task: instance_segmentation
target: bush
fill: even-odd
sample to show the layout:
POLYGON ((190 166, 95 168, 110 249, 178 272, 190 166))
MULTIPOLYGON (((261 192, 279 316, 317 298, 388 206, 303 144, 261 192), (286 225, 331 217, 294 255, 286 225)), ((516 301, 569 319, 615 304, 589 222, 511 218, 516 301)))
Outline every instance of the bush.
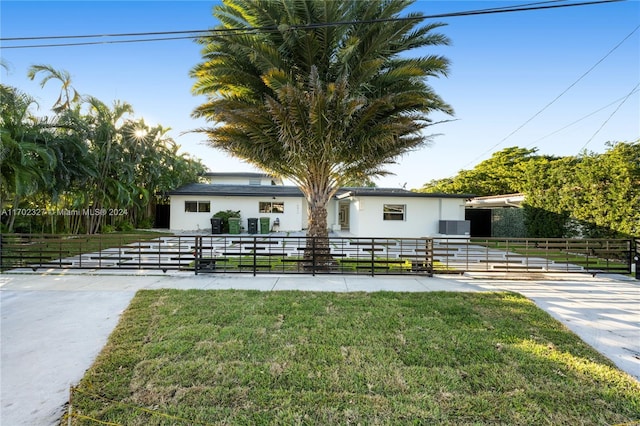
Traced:
POLYGON ((213 217, 216 218, 220 218, 222 221, 222 233, 228 233, 229 231, 229 218, 233 217, 234 218, 241 218, 240 211, 227 210, 225 211, 220 211, 214 214, 213 217))
POLYGON ((141 229, 149 229, 153 228, 153 220, 149 218, 145 218, 141 220, 140 220, 138 224, 138 228, 141 229))
POLYGON ((568 213, 558 213, 536 207, 525 205, 524 210, 526 232, 528 238, 563 238, 567 232, 569 217, 568 213))
POLYGON ((130 232, 134 230, 135 230, 135 226, 129 221, 122 221, 118 226, 118 230, 125 232, 130 232))
POLYGON ((102 233, 112 233, 116 230, 114 226, 105 224, 106 225, 102 225, 101 230, 102 233))

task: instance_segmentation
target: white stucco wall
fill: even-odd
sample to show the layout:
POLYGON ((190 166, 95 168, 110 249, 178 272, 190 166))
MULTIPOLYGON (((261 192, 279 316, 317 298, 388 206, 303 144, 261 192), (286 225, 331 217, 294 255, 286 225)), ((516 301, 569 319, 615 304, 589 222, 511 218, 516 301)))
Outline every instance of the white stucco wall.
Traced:
POLYGON ((439 236, 439 220, 464 220, 464 199, 397 197, 388 198, 382 197, 353 197, 351 201, 350 214, 350 233, 359 237, 394 237, 411 238, 435 236, 439 236), (384 220, 383 209, 384 204, 398 204, 405 205, 405 220, 384 220))
POLYGON ((280 221, 279 231, 300 231, 306 221, 306 209, 303 198, 291 197, 271 198, 273 197, 238 197, 234 196, 224 197, 173 195, 171 199, 170 222, 170 231, 197 231, 211 228, 210 218, 217 212, 228 210, 241 211, 241 226, 246 234, 248 227, 248 218, 254 218, 269 217, 271 226, 277 217, 280 221), (209 201, 211 205, 211 211, 207 213, 191 212, 185 212, 185 201, 209 201), (284 213, 259 213, 259 202, 284 202, 284 213))
MULTIPOLYGON (((380 197, 351 197, 349 201, 349 234, 360 237, 398 237, 409 238, 441 236, 439 232, 439 220, 464 220, 464 199, 448 198, 380 197), (383 220, 383 204, 401 204, 406 206, 404 220, 383 220)), ((277 217, 280 221, 279 231, 297 232, 308 228, 308 205, 304 197, 257 197, 235 196, 222 197, 173 195, 171 199, 170 226, 171 231, 192 231, 207 230, 211 229, 210 218, 218 211, 241 210, 241 225, 245 234, 248 229, 248 218, 270 217, 271 226, 277 217), (212 211, 205 213, 185 212, 185 201, 210 201, 212 211), (284 202, 284 213, 259 213, 259 202, 284 202)), ((339 201, 331 200, 327 209, 327 223, 329 230, 339 223, 339 201)))

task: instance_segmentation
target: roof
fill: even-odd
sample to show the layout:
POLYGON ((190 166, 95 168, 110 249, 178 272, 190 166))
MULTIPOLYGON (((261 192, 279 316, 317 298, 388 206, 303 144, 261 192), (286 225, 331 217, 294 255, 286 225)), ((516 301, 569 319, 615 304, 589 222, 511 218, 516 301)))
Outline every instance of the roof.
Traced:
POLYGON ((465 204, 469 207, 485 208, 498 207, 520 207, 524 201, 525 195, 522 193, 514 193, 516 194, 511 194, 488 196, 479 197, 473 198, 465 204))
POLYGON ((348 197, 366 196, 395 197, 429 198, 459 198, 466 199, 473 198, 475 195, 467 194, 456 194, 434 193, 428 193, 414 192, 399 188, 388 188, 366 187, 360 187, 356 188, 341 188, 338 192, 336 196, 339 200, 348 197))
POLYGON ((251 172, 205 172, 202 176, 211 177, 238 177, 259 178, 272 178, 273 176, 265 173, 251 172))
MULTIPOLYGON (((302 197, 304 196, 298 187, 294 186, 266 185, 236 185, 224 184, 192 183, 169 192, 169 195, 215 196, 248 196, 263 197, 267 196, 288 197, 302 197)), ((472 198, 474 195, 462 194, 445 194, 412 192, 404 189, 396 188, 386 188, 364 187, 358 188, 349 187, 339 189, 335 198, 341 199, 353 196, 373 196, 388 197, 439 198, 472 198)))
POLYGON ((251 196, 262 197, 267 196, 290 197, 302 197, 303 195, 299 188, 294 186, 266 185, 237 185, 221 184, 191 183, 169 192, 169 195, 215 196, 251 196))

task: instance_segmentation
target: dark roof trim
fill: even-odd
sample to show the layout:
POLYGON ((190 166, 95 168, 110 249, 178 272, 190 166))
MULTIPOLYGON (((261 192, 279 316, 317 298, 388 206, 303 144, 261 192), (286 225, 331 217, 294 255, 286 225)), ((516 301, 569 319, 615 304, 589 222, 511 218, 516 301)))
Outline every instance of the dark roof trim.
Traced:
POLYGON ((205 172, 202 176, 211 177, 240 177, 259 178, 257 177, 264 178, 274 178, 270 175, 265 173, 249 172, 205 172))
POLYGON ((373 188, 365 187, 363 188, 344 188, 338 191, 335 198, 342 199, 352 197, 364 196, 369 197, 399 197, 422 198, 452 198, 467 199, 472 198, 475 196, 470 194, 455 194, 433 193, 426 193, 414 192, 398 188, 373 188))
MULTIPOLYGON (((282 197, 302 197, 304 196, 298 187, 292 186, 268 185, 236 185, 222 184, 192 183, 169 192, 169 195, 215 196, 232 196, 271 197, 275 196, 282 197)), ((336 194, 336 199, 344 199, 350 197, 374 197, 399 198, 403 197, 416 198, 445 198, 468 199, 473 198, 473 195, 467 194, 418 193, 397 188, 341 188, 336 194)))
POLYGON ((193 183, 181 187, 175 190, 169 192, 169 195, 204 196, 240 196, 263 197, 303 197, 302 192, 296 186, 264 185, 237 185, 215 184, 193 183))

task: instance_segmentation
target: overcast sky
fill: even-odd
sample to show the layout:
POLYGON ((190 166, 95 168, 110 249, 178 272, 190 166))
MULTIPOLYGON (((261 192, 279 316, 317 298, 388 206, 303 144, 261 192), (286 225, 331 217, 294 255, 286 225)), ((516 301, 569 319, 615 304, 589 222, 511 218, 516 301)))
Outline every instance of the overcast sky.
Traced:
MULTIPOLYGON (((640 138, 640 1, 632 0, 617 3, 523 12, 438 19, 448 24, 439 30, 452 40, 453 45, 415 54, 442 53, 452 61, 448 78, 432 79, 429 84, 455 109, 455 121, 432 126, 433 145, 398 158, 398 164, 389 168, 394 175, 377 180, 377 186, 417 188, 431 180, 455 175, 460 169, 469 169, 498 150, 512 146, 538 148, 541 154, 576 155, 584 149, 603 153, 606 141, 634 141, 640 138)), ((47 64, 70 72, 75 86, 80 93, 94 96, 109 104, 118 99, 132 103, 137 117, 172 128, 171 134, 184 151, 202 159, 211 171, 255 171, 249 166, 205 145, 201 135, 184 133, 207 124, 189 115, 204 99, 192 96, 189 71, 201 58, 198 45, 188 39, 157 42, 61 47, 7 49, 12 46, 44 42, 2 41, 0 52, 10 71, 0 70, 1 83, 16 87, 36 98, 40 106, 37 115, 51 115, 50 109, 57 97, 60 88, 53 82, 42 90, 37 82, 26 79, 27 69, 34 64, 47 64)), ((207 29, 217 24, 210 12, 216 1, 42 1, 4 1, 0 3, 0 38, 39 36, 150 32, 207 29)), ((522 4, 532 1, 479 1, 418 1, 410 8, 426 15, 522 4)))

